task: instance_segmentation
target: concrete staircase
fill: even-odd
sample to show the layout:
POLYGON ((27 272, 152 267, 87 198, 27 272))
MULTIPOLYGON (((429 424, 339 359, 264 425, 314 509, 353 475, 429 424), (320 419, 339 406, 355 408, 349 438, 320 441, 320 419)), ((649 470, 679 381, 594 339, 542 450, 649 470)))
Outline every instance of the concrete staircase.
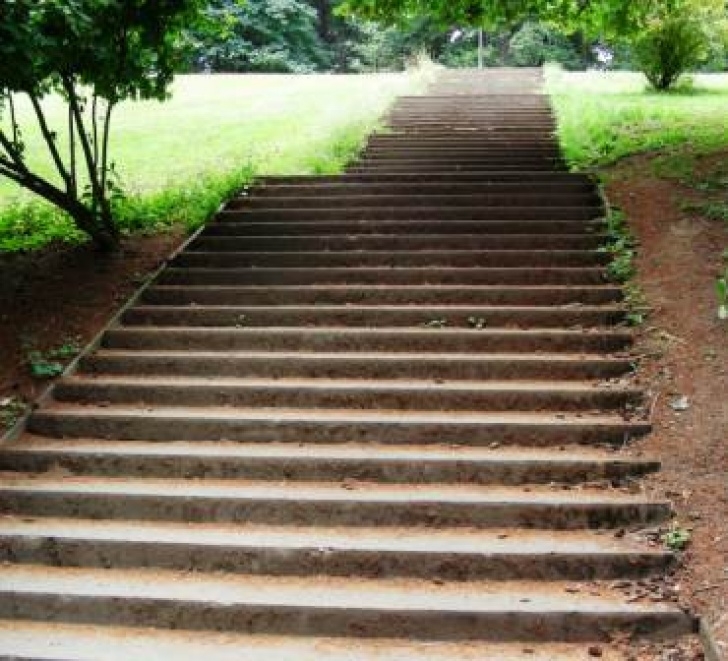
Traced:
POLYGON ((444 73, 427 96, 402 98, 391 111, 388 130, 372 136, 360 158, 343 176, 271 177, 231 202, 150 287, 29 421, 28 434, 0 453, 0 655, 25 659, 209 659, 313 661, 624 658, 613 641, 644 634, 664 639, 690 632, 694 622, 672 602, 628 596, 631 580, 646 585, 669 570, 673 557, 638 531, 667 522, 671 508, 641 496, 635 480, 659 467, 654 461, 628 457, 618 449, 650 429, 642 414, 642 393, 629 386, 631 334, 623 328, 622 292, 606 278, 602 203, 590 179, 565 172, 537 70, 444 73))

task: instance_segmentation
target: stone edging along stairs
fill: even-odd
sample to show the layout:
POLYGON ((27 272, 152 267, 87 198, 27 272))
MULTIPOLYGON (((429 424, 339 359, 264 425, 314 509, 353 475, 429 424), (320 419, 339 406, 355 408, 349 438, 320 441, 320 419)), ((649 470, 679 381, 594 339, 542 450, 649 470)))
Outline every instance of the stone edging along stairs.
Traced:
POLYGON ((565 171, 538 71, 494 71, 444 73, 426 96, 402 98, 389 114, 389 130, 372 136, 359 160, 341 177, 269 177, 227 207, 165 271, 30 419, 27 434, 0 453, 0 557, 0 653, 12 658, 115 659, 264 659, 327 660, 584 659, 591 653, 621 659, 610 641, 649 634, 663 640, 691 632, 694 622, 672 602, 627 597, 626 581, 660 579, 673 557, 639 533, 670 518, 669 504, 649 500, 632 488, 636 478, 659 467, 653 461, 630 458, 617 450, 650 427, 639 415, 643 395, 628 385, 630 333, 623 329, 622 292, 605 279, 601 201, 590 179, 565 171))

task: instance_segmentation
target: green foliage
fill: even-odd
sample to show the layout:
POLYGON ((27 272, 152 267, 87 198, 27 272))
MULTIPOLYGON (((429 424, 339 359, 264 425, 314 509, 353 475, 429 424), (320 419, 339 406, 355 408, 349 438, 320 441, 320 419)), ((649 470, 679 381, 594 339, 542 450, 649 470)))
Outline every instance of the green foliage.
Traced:
POLYGON ((728 128, 725 121, 725 108, 728 101, 728 78, 724 75, 695 75, 695 88, 689 91, 676 91, 668 94, 646 93, 642 75, 634 73, 609 72, 568 73, 552 67, 547 67, 547 83, 556 112, 560 140, 568 161, 573 168, 582 170, 613 163, 624 157, 641 152, 660 150, 664 152, 665 166, 691 176, 686 154, 708 153, 728 146, 728 128))
POLYGON ((635 241, 626 222, 626 217, 622 211, 615 209, 610 209, 606 221, 606 232, 607 240, 606 245, 601 249, 611 254, 612 258, 607 270, 610 278, 615 282, 624 283, 634 277, 635 273, 634 260, 636 253, 635 241))
POLYGON ((691 540, 691 535, 690 531, 676 524, 663 534, 663 542, 670 550, 678 552, 686 549, 691 540))
POLYGON ((711 45, 715 48, 722 47, 722 38, 710 38, 716 31, 716 24, 721 25, 726 10, 722 7, 709 12, 705 2, 699 3, 692 0, 687 0, 679 5, 668 10, 662 9, 655 12, 644 29, 632 39, 632 47, 636 64, 656 90, 664 91, 673 87, 682 75, 708 59, 711 53, 711 45))
POLYGON ((0 399, 0 433, 5 428, 12 427, 25 413, 27 409, 27 405, 20 399, 15 397, 9 397, 0 399))
POLYGON ((331 57, 325 48, 317 29, 317 13, 308 3, 298 0, 248 0, 244 3, 234 0, 213 0, 206 10, 209 17, 222 22, 226 27, 223 33, 201 31, 193 32, 197 41, 194 51, 197 64, 204 64, 216 71, 231 72, 252 71, 272 73, 305 73, 324 69, 331 65, 331 57))
POLYGON ((9 178, 68 214, 80 230, 90 235, 101 248, 109 249, 116 244, 119 234, 112 215, 112 201, 121 194, 109 152, 111 119, 114 107, 124 99, 165 99, 175 68, 179 65, 183 28, 197 16, 204 0, 51 0, 40 3, 33 0, 15 0, 0 4, 0 175, 9 178), (27 97, 34 110, 38 130, 44 139, 47 157, 54 164, 54 178, 43 176, 27 158, 25 138, 17 120, 16 107, 21 97, 27 97), (66 103, 64 127, 69 126, 66 144, 59 142, 58 128, 49 125, 43 101, 52 92, 66 103))
POLYGON ((29 351, 27 355, 27 363, 31 374, 34 378, 41 379, 51 379, 62 374, 65 369, 65 364, 79 353, 81 349, 79 343, 75 340, 68 340, 63 344, 47 351, 33 350, 29 351))
POLYGON ((553 62, 561 64, 567 68, 576 69, 583 67, 583 61, 567 38, 545 24, 527 20, 509 41, 509 54, 511 62, 518 66, 541 66, 547 62, 553 62))
POLYGON ((723 254, 725 265, 723 273, 716 278, 716 292, 718 300, 718 316, 720 320, 728 320, 728 249, 723 254))

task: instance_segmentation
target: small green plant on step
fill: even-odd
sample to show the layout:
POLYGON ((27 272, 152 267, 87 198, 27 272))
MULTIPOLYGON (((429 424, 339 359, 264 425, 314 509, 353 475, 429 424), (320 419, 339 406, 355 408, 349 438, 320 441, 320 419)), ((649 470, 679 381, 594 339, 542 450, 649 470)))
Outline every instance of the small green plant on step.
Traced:
POLYGON ((723 252, 724 266, 724 272, 716 279, 716 291, 718 299, 718 318, 721 320, 728 320, 728 250, 723 252))
POLYGON ((691 535, 690 531, 682 527, 676 523, 665 533, 663 535, 663 542, 671 551, 682 551, 686 549, 691 540, 691 535))
POLYGON ((607 269, 609 277, 615 282, 624 283, 631 279, 635 275, 634 260, 636 252, 636 246, 635 241, 628 228, 625 215, 620 209, 610 208, 606 220, 606 230, 607 240, 605 245, 601 250, 612 255, 612 260, 607 269))
POLYGON ((469 317, 467 321, 469 326, 474 329, 479 330, 485 329, 487 324, 485 319, 481 317, 469 317))
POLYGON ((426 321, 422 325, 427 328, 445 328, 448 324, 447 319, 443 318, 437 318, 426 321))

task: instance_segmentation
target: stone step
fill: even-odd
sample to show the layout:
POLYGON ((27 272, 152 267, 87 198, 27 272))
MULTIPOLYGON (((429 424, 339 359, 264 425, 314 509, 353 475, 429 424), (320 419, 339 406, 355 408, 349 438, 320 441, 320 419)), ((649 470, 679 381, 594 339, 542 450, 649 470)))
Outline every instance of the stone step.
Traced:
POLYGON ((524 192, 529 195, 578 194, 592 194, 596 188, 589 182, 581 181, 552 183, 546 182, 480 182, 476 181, 454 182, 423 181, 383 182, 351 182, 341 181, 319 182, 317 177, 308 182, 302 179, 295 183, 269 183, 264 179, 250 187, 250 192, 257 196, 278 198, 287 197, 346 197, 352 195, 378 196, 383 195, 418 195, 424 193, 428 195, 451 194, 460 195, 516 195, 524 192))
POLYGON ((344 173, 335 175, 269 175, 261 177, 258 181, 260 186, 276 185, 345 184, 414 184, 449 183, 458 184, 473 183, 481 185, 496 184, 526 185, 530 184, 571 185, 575 184, 594 185, 594 180, 585 174, 555 171, 530 171, 510 172, 497 170, 482 172, 437 172, 429 174, 425 177, 420 173, 403 172, 395 175, 361 174, 344 173))
MULTIPOLYGON (((613 490, 597 489, 564 489, 544 486, 514 487, 471 485, 418 485, 400 484, 284 482, 189 479, 184 480, 119 477, 57 477, 52 474, 8 474, 0 485, 0 513, 26 518, 46 517, 158 521, 186 523, 212 523, 317 526, 323 522, 330 527, 421 527, 423 532, 446 527, 471 529, 518 528, 541 530, 577 530, 592 529, 615 530, 656 526, 669 520, 670 505, 613 490)), ((5 586, 2 573, 6 567, 0 565, 0 592, 5 586)))
POLYGON ((567 327, 594 328, 615 325, 625 319, 625 310, 618 306, 523 306, 519 307, 487 306, 426 306, 404 305, 397 306, 375 305, 366 306, 350 305, 311 305, 307 306, 279 305, 270 306, 202 305, 172 306, 162 305, 137 305, 122 314, 122 323, 135 326, 200 327, 275 327, 280 328, 303 327, 389 328, 442 327, 471 329, 496 328, 550 328, 567 327))
POLYGON ((115 569, 152 568, 183 571, 194 565, 196 572, 222 572, 247 575, 427 579, 445 581, 475 581, 548 580, 575 581, 642 579, 667 571, 675 560, 669 552, 634 541, 617 540, 611 535, 584 532, 524 531, 517 529, 472 531, 455 529, 381 528, 347 528, 197 524, 161 522, 6 517, 0 530, 0 562, 57 567, 105 568, 111 563, 115 569))
POLYGON ((326 638, 307 636, 286 637, 197 631, 193 632, 132 627, 98 626, 52 622, 46 623, 23 620, 0 620, 0 648, 14 661, 148 661, 171 658, 181 661, 260 661, 264 659, 280 659, 300 661, 439 661, 497 659, 501 661, 583 661, 592 647, 601 651, 603 661, 625 661, 621 653, 587 643, 577 644, 544 644, 470 642, 423 642, 394 639, 387 640, 358 638, 354 647, 348 638, 326 638))
POLYGON ((171 261, 173 266, 204 268, 285 267, 303 267, 310 266, 314 268, 337 267, 418 267, 422 268, 453 267, 491 268, 529 266, 533 268, 544 267, 566 267, 607 266, 611 260, 611 255, 605 251, 591 250, 384 250, 305 251, 291 252, 278 251, 270 252, 247 252, 219 251, 214 249, 209 251, 191 250, 185 251, 171 261))
POLYGON ((244 285, 359 285, 505 285, 509 286, 526 285, 567 285, 588 286, 603 285, 608 280, 606 271, 604 267, 568 266, 540 267, 404 267, 392 265, 388 267, 283 267, 269 268, 257 266, 252 268, 167 267, 157 280, 158 284, 207 286, 244 285))
POLYGON ((561 221, 576 220, 588 221, 604 218, 604 208, 600 205, 578 205, 574 206, 529 207, 525 206, 490 207, 486 206, 468 207, 394 207, 334 208, 329 207, 298 209, 281 208, 253 209, 224 209, 218 216, 218 222, 241 222, 245 221, 258 222, 286 222, 334 220, 338 221, 355 220, 452 220, 514 220, 518 221, 533 220, 561 221))
POLYGON ((610 449, 596 449, 578 446, 561 446, 555 449, 533 449, 513 447, 482 447, 454 445, 311 444, 210 442, 189 442, 115 441, 104 439, 51 439, 43 437, 29 437, 25 442, 13 444, 0 454, 0 468, 4 471, 31 473, 60 472, 67 475, 190 479, 293 480, 300 482, 358 482, 392 484, 471 484, 513 486, 532 484, 578 485, 585 483, 620 485, 660 469, 659 462, 625 456, 610 449))
POLYGON ((362 208, 375 207, 464 207, 468 208, 480 206, 485 207, 512 206, 563 207, 583 205, 592 206, 600 204, 599 196, 593 191, 585 192, 558 192, 535 194, 516 193, 482 194, 426 194, 422 192, 416 196, 409 194, 390 195, 382 194, 364 195, 351 193, 347 195, 284 197, 259 196, 255 194, 232 199, 227 205, 227 210, 244 209, 292 208, 296 209, 313 208, 341 208, 346 209, 350 207, 362 208))
POLYGON ((241 236, 283 237, 306 236, 330 236, 351 235, 355 236, 386 235, 392 237, 403 233, 415 241, 419 235, 437 235, 443 237, 461 234, 476 235, 485 238, 495 235, 514 236, 530 235, 555 240, 564 235, 585 236, 597 235, 603 231, 604 223, 599 220, 582 220, 566 221, 540 220, 520 221, 514 220, 494 221, 480 220, 462 221, 452 220, 429 220, 409 221, 405 220, 359 221, 304 221, 291 223, 281 222, 213 222, 206 226, 202 235, 207 237, 220 236, 228 237, 241 236))
POLYGON ((618 379, 633 370, 630 358, 613 358, 582 354, 515 354, 439 353, 347 352, 334 353, 285 351, 273 352, 258 351, 144 350, 103 349, 81 359, 80 372, 94 374, 184 376, 254 377, 281 378, 294 377, 394 379, 470 380, 475 381, 529 379, 588 380, 618 379))
POLYGON ((380 163, 372 163, 364 162, 346 167, 345 172, 349 174, 359 174, 398 175, 402 173, 419 173, 424 177, 445 172, 456 173, 464 171, 471 173, 487 174, 493 171, 518 173, 524 170, 549 172, 566 169, 566 165, 552 162, 514 161, 485 161, 478 163, 430 161, 425 163, 418 160, 392 161, 380 163))
POLYGON ((279 380, 244 378, 225 378, 125 376, 79 376, 68 377, 54 387, 54 396, 57 401, 87 404, 146 404, 163 406, 214 407, 246 407, 320 409, 337 409, 425 411, 573 411, 619 411, 637 407, 643 402, 640 390, 622 387, 600 387, 590 382, 496 382, 478 383, 460 382, 438 383, 431 381, 389 381, 314 379, 303 378, 279 380))
POLYGON ((449 353, 588 353, 605 354, 621 352, 629 348, 633 340, 631 332, 617 330, 547 330, 420 328, 416 329, 332 328, 172 328, 115 327, 108 330, 103 337, 103 347, 113 349, 219 350, 226 351, 245 350, 317 352, 374 352, 438 354, 449 353))
POLYGON ((219 576, 155 570, 107 570, 11 566, 0 568, 0 615, 39 621, 130 626, 156 626, 167 629, 303 636, 347 636, 441 641, 466 640, 575 642, 595 639, 608 640, 615 632, 650 631, 663 636, 684 634, 693 630, 693 621, 673 604, 630 603, 625 596, 605 588, 593 594, 567 592, 568 584, 559 583, 536 585, 529 583, 477 584, 447 583, 439 585, 419 580, 329 579, 219 576))
POLYGON ((546 412, 540 413, 462 412, 338 409, 196 407, 139 405, 121 406, 106 405, 90 406, 54 402, 32 414, 28 424, 29 432, 41 435, 69 438, 101 437, 125 440, 186 441, 212 441, 329 443, 368 442, 393 444, 426 443, 486 446, 495 444, 547 447, 566 445, 621 445, 652 430, 648 422, 629 421, 620 415, 546 412))
POLYGON ((189 251, 252 252, 267 252, 330 251, 334 252, 357 251, 379 251, 392 252, 421 250, 426 252, 457 251, 503 251, 554 250, 558 255, 562 251, 598 249, 605 244, 607 237, 602 234, 515 235, 455 234, 418 234, 413 236, 404 234, 363 234, 294 236, 278 235, 256 237, 214 236, 202 235, 189 246, 189 251))
POLYGON ((346 305, 470 305, 531 306, 535 307, 579 305, 602 305, 618 303, 624 298, 620 287, 611 285, 579 287, 569 286, 496 287, 492 286, 384 286, 371 285, 349 286, 345 285, 333 286, 269 286, 265 287, 247 286, 190 286, 154 285, 143 292, 142 301, 149 304, 164 305, 346 305))

